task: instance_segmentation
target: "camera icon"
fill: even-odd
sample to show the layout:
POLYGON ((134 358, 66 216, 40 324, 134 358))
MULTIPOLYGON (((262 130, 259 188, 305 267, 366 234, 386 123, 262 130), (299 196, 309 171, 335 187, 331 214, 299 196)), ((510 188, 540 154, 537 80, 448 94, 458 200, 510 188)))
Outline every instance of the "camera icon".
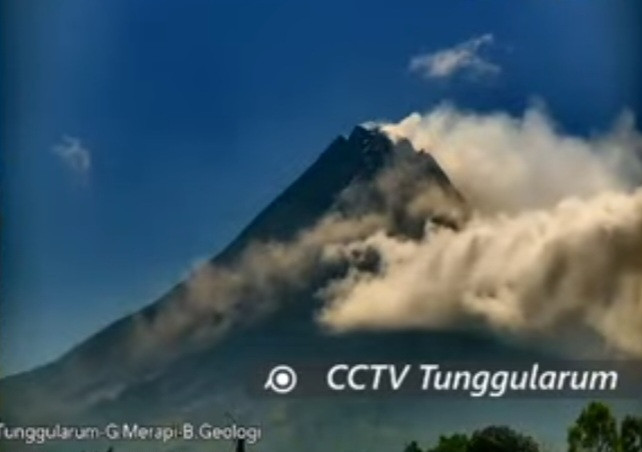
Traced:
POLYGON ((296 387, 298 380, 297 374, 291 366, 283 365, 279 365, 271 369, 271 370, 264 386, 264 389, 273 391, 278 394, 286 394, 291 392, 296 387))

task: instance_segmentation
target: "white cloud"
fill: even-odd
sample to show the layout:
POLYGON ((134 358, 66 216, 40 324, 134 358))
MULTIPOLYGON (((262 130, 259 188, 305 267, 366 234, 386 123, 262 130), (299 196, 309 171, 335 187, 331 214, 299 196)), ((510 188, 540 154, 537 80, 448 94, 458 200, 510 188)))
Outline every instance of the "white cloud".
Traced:
MULTIPOLYGON (((321 322, 337 331, 366 330, 482 328, 499 334, 555 342, 558 350, 567 346, 576 348, 587 334, 601 338, 608 348, 642 356, 642 190, 631 194, 611 192, 588 199, 568 199, 551 208, 498 217, 477 216, 459 232, 446 229, 433 230, 421 241, 409 241, 379 233, 352 245, 353 252, 365 249, 376 250, 383 264, 381 272, 354 271, 347 278, 335 281, 324 293, 328 302, 320 317, 321 322)), ((588 354, 599 351, 586 349, 576 351, 588 354)))
POLYGON ((587 138, 563 133, 543 108, 536 106, 530 108, 520 117, 501 112, 481 114, 459 110, 452 106, 444 104, 424 115, 413 113, 398 123, 383 125, 382 129, 395 139, 408 138, 416 148, 432 154, 459 189, 475 208, 485 214, 512 213, 528 209, 550 208, 567 197, 590 197, 607 191, 629 189, 642 182, 642 137, 635 127, 635 120, 630 112, 623 113, 608 132, 587 138))
POLYGON ((60 143, 56 145, 52 148, 53 153, 58 156, 67 167, 74 172, 82 176, 86 176, 90 171, 92 162, 90 150, 82 145, 81 140, 78 138, 64 135, 60 143))
POLYGON ((562 133, 542 109, 531 108, 520 118, 505 113, 477 114, 443 106, 424 115, 413 114, 400 122, 382 127, 394 139, 408 138, 416 149, 432 153, 474 210, 472 217, 458 232, 447 229, 432 230, 427 224, 428 234, 416 242, 378 233, 350 246, 349 253, 365 249, 375 250, 381 260, 380 272, 356 271, 325 288, 326 305, 320 316, 321 323, 334 330, 482 328, 499 334, 542 342, 552 340, 557 348, 567 346, 588 354, 599 351, 588 337, 601 339, 608 349, 642 356, 642 189, 634 190, 642 179, 642 138, 630 113, 625 113, 609 132, 588 138, 562 133))
POLYGON ((495 41, 493 34, 486 34, 473 38, 450 48, 442 49, 432 53, 418 55, 411 58, 409 65, 409 71, 418 73, 424 77, 429 78, 446 78, 465 71, 471 74, 478 75, 492 75, 497 74, 502 70, 499 66, 491 62, 482 55, 483 49, 492 46, 495 41))

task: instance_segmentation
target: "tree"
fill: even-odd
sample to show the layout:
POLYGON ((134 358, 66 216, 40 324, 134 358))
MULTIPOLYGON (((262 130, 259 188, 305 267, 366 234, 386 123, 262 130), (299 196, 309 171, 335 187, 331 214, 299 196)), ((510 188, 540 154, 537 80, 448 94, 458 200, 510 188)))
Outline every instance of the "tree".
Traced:
POLYGON ((418 445, 416 441, 413 441, 407 445, 404 450, 404 452, 422 452, 418 445))
POLYGON ((539 452, 539 447, 533 438, 516 432, 508 427, 502 426, 491 426, 479 431, 474 432, 470 440, 467 452, 539 452))
POLYGON ((621 452, 642 452, 642 417, 626 416, 621 425, 620 436, 621 452))
POLYGON ((467 452, 469 444, 469 439, 467 435, 461 434, 454 434, 449 436, 440 436, 438 444, 434 448, 426 450, 428 452, 467 452))
POLYGON ((616 452, 618 449, 618 441, 617 422, 608 406, 602 403, 597 402, 593 402, 583 410, 573 426, 568 430, 568 438, 569 452, 616 452))

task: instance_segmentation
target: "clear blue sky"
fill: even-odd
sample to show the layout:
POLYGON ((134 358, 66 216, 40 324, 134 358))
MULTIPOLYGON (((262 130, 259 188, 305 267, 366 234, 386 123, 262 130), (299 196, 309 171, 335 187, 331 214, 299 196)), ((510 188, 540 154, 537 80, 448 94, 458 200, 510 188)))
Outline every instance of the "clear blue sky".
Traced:
POLYGON ((399 119, 414 110, 426 110, 444 98, 478 110, 499 109, 518 112, 535 96, 541 98, 564 127, 585 133, 606 127, 624 107, 642 113, 640 6, 636 0, 467 0, 371 2, 329 1, 319 2, 279 1, 11 0, 3 3, 2 23, 3 67, 2 164, 3 225, 2 298, 0 308, 0 352, 3 372, 14 372, 50 361, 98 329, 149 302, 173 285, 195 261, 219 251, 257 212, 295 178, 336 135, 361 122, 379 118, 399 119), (490 33, 495 40, 482 51, 502 72, 432 80, 407 70, 411 57, 441 49, 490 33))

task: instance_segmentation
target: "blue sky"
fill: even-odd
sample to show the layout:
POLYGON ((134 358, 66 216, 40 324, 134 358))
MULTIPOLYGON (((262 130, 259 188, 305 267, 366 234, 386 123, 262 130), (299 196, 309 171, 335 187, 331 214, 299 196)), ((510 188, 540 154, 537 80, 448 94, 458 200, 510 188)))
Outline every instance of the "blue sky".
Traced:
POLYGON ((176 282, 195 262, 216 253, 307 166, 337 134, 348 132, 354 124, 373 119, 398 119, 415 110, 424 111, 446 99, 469 109, 520 112, 535 98, 543 100, 562 127, 581 133, 607 128, 624 107, 642 113, 640 8, 635 0, 485 0, 373 2, 228 1, 58 0, 15 0, 4 3, 2 30, 3 57, 3 276, 0 333, 3 372, 16 372, 50 361, 98 329, 148 303, 176 282), (430 56, 443 49, 473 49, 467 63, 445 75, 430 74, 429 60, 411 70, 412 57, 430 56), (476 47, 475 38, 492 36, 476 47))

